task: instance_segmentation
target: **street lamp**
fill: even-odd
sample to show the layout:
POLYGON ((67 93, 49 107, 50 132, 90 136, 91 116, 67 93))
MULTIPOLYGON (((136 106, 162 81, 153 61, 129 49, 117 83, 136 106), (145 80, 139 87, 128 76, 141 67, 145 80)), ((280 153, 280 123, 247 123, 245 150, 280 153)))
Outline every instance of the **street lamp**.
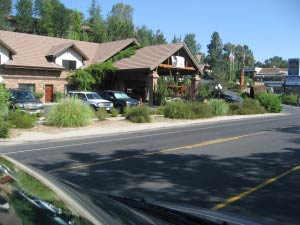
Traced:
POLYGON ((222 86, 219 82, 219 84, 215 86, 215 90, 217 90, 219 94, 219 100, 220 98, 220 93, 222 89, 222 86))

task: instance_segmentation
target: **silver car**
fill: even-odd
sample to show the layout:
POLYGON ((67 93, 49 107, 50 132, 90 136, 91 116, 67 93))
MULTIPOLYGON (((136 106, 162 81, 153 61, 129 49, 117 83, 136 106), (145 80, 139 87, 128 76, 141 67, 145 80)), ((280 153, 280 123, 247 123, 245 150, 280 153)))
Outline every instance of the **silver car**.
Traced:
POLYGON ((106 100, 100 96, 95 92, 90 92, 74 91, 70 91, 69 94, 71 97, 75 97, 82 101, 82 102, 91 106, 94 110, 98 110, 99 108, 103 108, 107 111, 110 111, 113 107, 113 103, 107 100, 106 100))

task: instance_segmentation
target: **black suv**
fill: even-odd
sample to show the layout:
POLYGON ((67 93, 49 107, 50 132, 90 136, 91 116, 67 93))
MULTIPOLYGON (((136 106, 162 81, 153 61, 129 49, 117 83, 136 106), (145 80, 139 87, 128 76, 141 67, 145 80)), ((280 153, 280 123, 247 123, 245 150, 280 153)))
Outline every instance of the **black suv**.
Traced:
POLYGON ((43 113, 43 105, 39 100, 35 98, 34 94, 30 91, 21 89, 9 89, 10 93, 10 101, 9 108, 13 110, 20 109, 18 110, 29 112, 27 113, 34 114, 39 114, 39 115, 43 113))
POLYGON ((101 91, 99 94, 105 99, 110 101, 113 102, 115 108, 117 108, 119 112, 123 113, 125 107, 139 106, 140 105, 140 101, 131 98, 124 92, 120 91, 104 90, 106 91, 101 91))

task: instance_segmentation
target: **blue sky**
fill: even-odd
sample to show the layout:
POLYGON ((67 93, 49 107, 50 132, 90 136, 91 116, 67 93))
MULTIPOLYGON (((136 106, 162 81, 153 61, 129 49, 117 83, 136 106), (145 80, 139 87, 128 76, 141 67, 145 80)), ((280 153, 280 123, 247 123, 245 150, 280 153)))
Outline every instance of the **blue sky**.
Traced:
MULTIPOLYGON (((115 3, 122 2, 131 5, 134 9, 134 22, 136 26, 145 25, 153 30, 160 29, 170 43, 174 35, 183 37, 187 33, 195 33, 198 41, 201 45, 201 51, 207 53, 206 46, 210 43, 211 35, 215 30, 219 33, 223 43, 231 42, 235 44, 247 44, 253 52, 256 60, 261 61, 276 55, 286 58, 300 58, 300 0, 205 0, 138 0, 99 0, 97 1, 101 8, 103 17, 105 18, 115 3)), ((89 8, 91 4, 91 0, 60 0, 69 8, 76 9, 82 12, 87 16, 89 8)))

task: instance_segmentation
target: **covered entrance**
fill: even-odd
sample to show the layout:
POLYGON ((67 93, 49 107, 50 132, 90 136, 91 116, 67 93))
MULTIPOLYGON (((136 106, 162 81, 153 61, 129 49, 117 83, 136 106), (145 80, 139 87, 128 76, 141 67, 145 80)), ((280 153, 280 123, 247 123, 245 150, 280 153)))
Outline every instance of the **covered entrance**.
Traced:
POLYGON ((161 77, 164 81, 171 78, 176 82, 172 85, 169 85, 167 88, 174 91, 176 94, 181 95, 188 93, 194 99, 198 93, 198 87, 200 79, 200 68, 196 60, 184 43, 176 43, 172 44, 150 46, 137 50, 136 54, 129 58, 125 58, 113 64, 118 68, 116 75, 116 83, 115 88, 119 90, 127 91, 128 94, 136 98, 141 98, 145 101, 149 102, 149 104, 153 104, 153 99, 154 91, 158 84, 158 79, 161 77), (190 82, 190 91, 181 83, 188 78, 190 82))

